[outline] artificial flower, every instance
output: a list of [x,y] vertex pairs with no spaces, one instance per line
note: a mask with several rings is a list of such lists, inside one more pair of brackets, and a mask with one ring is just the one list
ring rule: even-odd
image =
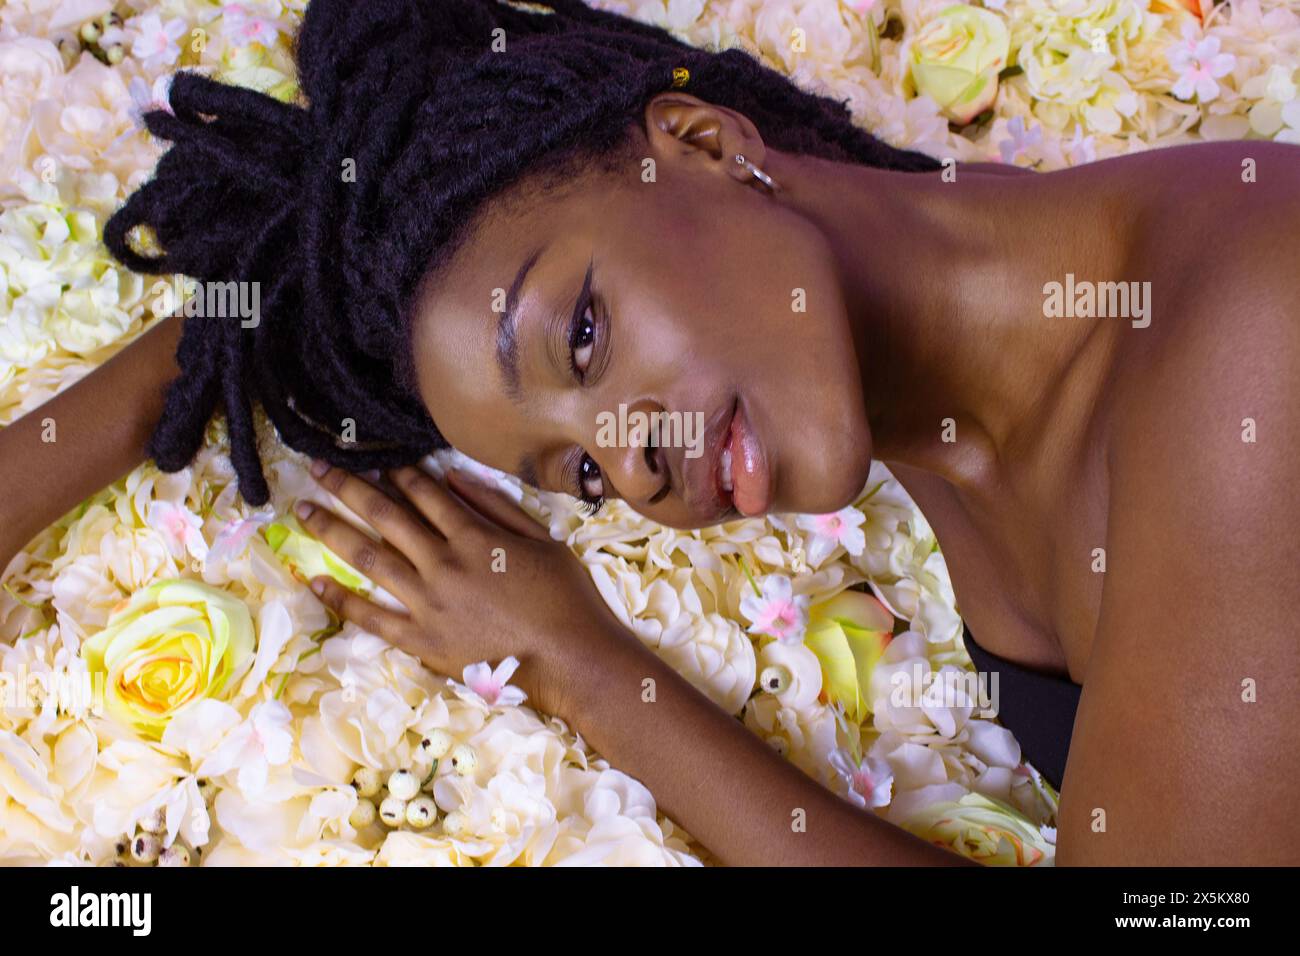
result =
[[904,826],[922,838],[988,865],[994,864],[1026,866],[1041,865],[1054,859],[1054,846],[1039,828],[1027,824],[1012,807],[979,794],[971,793],[954,802],[936,804],[914,815]]
[[486,661],[466,666],[462,676],[465,685],[490,707],[512,707],[523,703],[527,696],[522,690],[508,683],[519,665],[519,661],[513,656],[508,656],[499,663],[494,671]]
[[867,755],[857,762],[846,748],[841,748],[830,754],[830,763],[847,787],[847,798],[858,807],[869,808],[885,806],[890,802],[893,774],[888,762]]
[[954,4],[939,12],[937,16],[923,26],[910,45],[910,71],[918,92],[933,99],[945,115],[959,124],[965,124],[991,106],[997,96],[999,72],[1006,66],[1010,43],[1010,34],[1002,17],[990,11],[964,4]]
[[1180,75],[1170,91],[1178,98],[1187,100],[1195,96],[1202,103],[1207,103],[1217,98],[1221,89],[1217,81],[1231,72],[1235,64],[1235,56],[1220,52],[1221,42],[1217,36],[1200,36],[1196,30],[1189,25],[1184,31],[1183,42],[1171,49],[1168,55],[1170,66]]
[[255,705],[246,720],[228,731],[220,742],[197,768],[196,773],[206,777],[223,775],[233,770],[237,771],[236,782],[240,790],[251,796],[258,796],[265,789],[271,767],[283,765],[289,760],[293,750],[293,737],[290,731],[292,716],[288,709],[279,701],[266,701]]
[[187,31],[185,20],[173,18],[164,23],[159,15],[151,13],[128,20],[128,25],[137,32],[131,51],[133,56],[140,58],[145,69],[151,72],[176,63],[181,53],[178,41]]
[[252,660],[255,642],[252,620],[245,604],[227,593],[193,581],[163,580],[137,592],[112,611],[105,628],[84,643],[82,650],[91,673],[105,680],[105,706],[108,713],[148,737],[159,738],[173,717],[207,697],[215,697],[228,690]]
[[894,617],[875,597],[859,591],[847,590],[830,600],[812,608],[804,644],[820,661],[823,677],[823,689],[829,701],[842,705],[849,719],[859,723],[870,713],[871,707],[868,692],[872,672],[892,638]]
[[751,623],[749,633],[767,634],[787,643],[796,643],[802,640],[808,621],[809,598],[805,595],[794,595],[790,578],[784,575],[773,574],[767,576],[757,594],[746,593],[740,604],[740,611]]
[[307,580],[320,576],[329,576],[344,586],[364,593],[375,587],[370,579],[335,554],[323,544],[306,532],[293,514],[287,514],[264,528],[264,536],[272,551],[276,553],[286,565]]
[[818,515],[801,515],[796,520],[796,525],[809,533],[806,558],[809,566],[817,568],[838,548],[843,547],[849,555],[857,556],[863,552],[866,540],[862,526],[865,521],[865,515],[855,507],[849,506],[833,513]]

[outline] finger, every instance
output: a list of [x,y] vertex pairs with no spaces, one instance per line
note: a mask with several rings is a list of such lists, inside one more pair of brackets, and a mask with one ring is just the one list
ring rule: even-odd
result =
[[472,515],[467,507],[435,479],[417,467],[407,466],[390,471],[390,477],[393,483],[425,518],[448,539],[469,529],[473,520]]
[[383,490],[357,476],[323,462],[317,461],[312,464],[311,473],[322,487],[337,497],[355,513],[378,532],[382,538],[408,559],[415,566],[426,570],[432,541],[437,540],[415,514]]
[[323,507],[307,501],[299,501],[295,508],[298,518],[313,535],[357,570],[395,595],[408,607],[412,606],[412,597],[419,594],[420,577],[417,571],[403,556],[383,542],[375,540]]
[[332,578],[321,576],[311,580],[311,589],[325,606],[329,608],[339,617],[352,623],[362,630],[377,636],[423,660],[428,649],[421,646],[427,643],[413,638],[410,617],[382,607],[343,586]]
[[549,532],[524,511],[501,490],[487,485],[460,469],[451,469],[447,479],[454,492],[481,515],[498,526],[520,535],[542,541],[551,541]]

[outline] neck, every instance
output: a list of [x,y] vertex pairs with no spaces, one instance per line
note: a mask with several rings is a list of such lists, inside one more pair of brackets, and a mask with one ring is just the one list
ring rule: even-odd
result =
[[1044,174],[1007,175],[1008,170],[960,166],[954,182],[944,182],[939,173],[902,173],[779,153],[768,157],[769,172],[782,184],[787,201],[817,223],[828,238],[839,267],[864,386],[874,458],[936,474],[961,489],[975,489],[1000,479],[1000,466],[1039,434],[1050,398],[1069,379],[1068,370],[1097,326],[1093,320],[1044,317],[1044,283],[1065,280],[1066,272],[1096,276],[1113,274],[1118,265],[1084,234],[1115,222],[1094,192],[1083,201],[1071,200]]

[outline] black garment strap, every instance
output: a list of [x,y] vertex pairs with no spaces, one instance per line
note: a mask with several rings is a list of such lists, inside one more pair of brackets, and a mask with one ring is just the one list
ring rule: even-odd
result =
[[998,657],[979,647],[968,628],[964,630],[965,646],[978,672],[998,673],[998,718],[1003,726],[1014,734],[1021,746],[1022,753],[1059,792],[1066,765],[1075,717],[1082,687],[1066,679],[1040,673]]

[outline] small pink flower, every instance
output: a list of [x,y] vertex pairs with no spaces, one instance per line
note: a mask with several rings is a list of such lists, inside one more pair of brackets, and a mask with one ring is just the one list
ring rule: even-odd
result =
[[886,761],[866,756],[860,763],[856,763],[847,749],[840,748],[830,754],[829,760],[832,767],[848,785],[847,798],[859,807],[870,808],[886,806],[891,801],[892,771]]
[[293,748],[292,715],[286,706],[279,701],[271,700],[255,705],[245,720],[226,734],[219,745],[203,760],[196,772],[204,776],[219,776],[237,767],[236,781],[240,790],[252,795],[260,794],[266,787],[271,767],[283,765],[291,759]]
[[1220,53],[1220,41],[1217,36],[1200,37],[1192,23],[1184,24],[1182,43],[1172,48],[1167,57],[1171,68],[1180,74],[1171,91],[1176,98],[1189,101],[1194,95],[1202,104],[1218,98],[1220,88],[1216,80],[1230,73],[1237,62],[1232,54]]
[[147,509],[146,523],[161,534],[174,558],[182,560],[187,552],[196,559],[203,560],[208,556],[208,546],[201,533],[202,519],[186,507],[165,501],[153,501]]
[[1015,116],[1008,121],[1006,130],[1010,138],[1000,141],[999,146],[1002,162],[1014,165],[1033,165],[1042,158],[1036,155],[1043,142],[1043,130],[1041,126],[1027,128],[1023,117]]
[[740,602],[740,611],[752,623],[747,632],[765,634],[778,638],[782,643],[797,644],[803,641],[809,618],[809,598],[805,595],[794,595],[790,578],[773,573],[764,579],[760,595],[747,591]]
[[865,547],[865,534],[862,528],[866,516],[857,509],[850,506],[833,513],[818,515],[801,515],[795,519],[797,527],[812,533],[807,545],[807,560],[810,567],[816,568],[839,547],[843,547],[848,554],[855,556],[862,554]]
[[131,50],[132,54],[141,60],[145,70],[151,72],[161,67],[172,65],[180,58],[181,50],[177,42],[187,31],[185,20],[174,18],[165,24],[157,14],[152,13],[131,19],[127,24],[139,31]]
[[275,21],[269,18],[256,16],[241,4],[233,4],[222,9],[222,35],[236,46],[242,46],[255,43],[268,47],[274,44],[279,35],[279,30]]
[[490,706],[510,707],[523,703],[527,695],[521,689],[508,685],[509,680],[519,665],[519,661],[512,655],[503,660],[493,671],[486,661],[467,666],[463,672],[464,684]]
[[242,553],[250,540],[261,526],[270,520],[267,516],[258,514],[249,518],[232,521],[222,527],[217,534],[209,555],[211,562],[222,562],[231,560]]

